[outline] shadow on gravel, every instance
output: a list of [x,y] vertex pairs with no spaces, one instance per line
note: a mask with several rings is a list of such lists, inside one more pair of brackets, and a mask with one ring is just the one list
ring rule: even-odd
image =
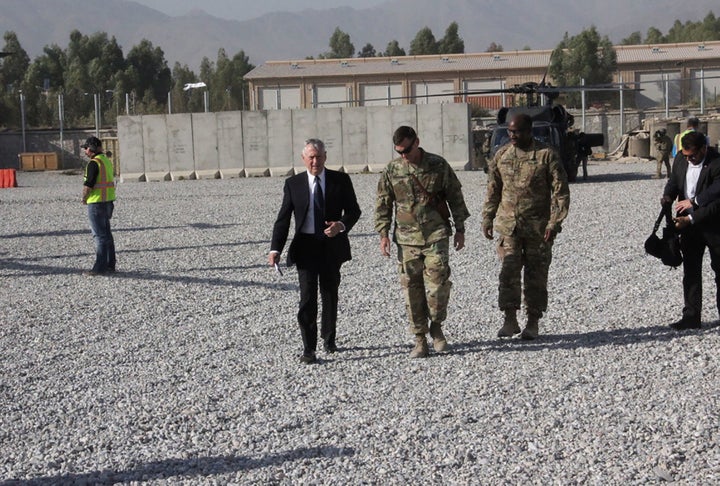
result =
[[[241,225],[236,223],[230,224],[193,223],[185,225],[162,226],[148,227],[113,227],[112,232],[140,232],[173,229],[180,229],[189,227],[200,230],[204,230],[219,229]],[[0,239],[35,237],[68,236],[82,234],[91,234],[89,227],[85,229],[75,230],[59,230],[43,232],[27,232],[4,235],[0,235]],[[264,240],[260,242],[239,242],[233,244],[243,244],[266,243]]]
[[510,339],[497,339],[472,341],[464,343],[457,343],[453,345],[453,354],[467,354],[489,350],[502,352],[523,350],[534,351],[550,349],[564,349],[595,348],[605,346],[622,346],[630,344],[639,344],[651,342],[666,342],[689,335],[701,334],[716,330],[720,325],[720,320],[707,323],[704,323],[702,328],[697,330],[676,331],[666,326],[656,326],[633,328],[627,328],[604,331],[596,331],[585,333],[553,334],[541,334],[538,339],[531,341],[522,340],[518,337]]
[[[16,260],[0,260],[0,270],[8,270],[25,272],[14,277],[26,276],[49,275],[73,275],[84,278],[115,279],[135,279],[151,281],[161,281],[192,284],[233,287],[262,287],[274,290],[285,291],[297,291],[297,283],[273,282],[269,277],[268,281],[235,280],[207,277],[195,277],[187,275],[168,274],[134,271],[120,271],[106,276],[88,277],[81,276],[83,269],[78,269],[38,264],[29,264]],[[231,270],[243,270],[261,268],[267,268],[267,265],[258,265],[227,267],[218,267],[210,270],[226,271]],[[203,271],[209,270],[203,267]]]
[[589,176],[588,180],[584,181],[586,183],[607,183],[627,181],[649,180],[653,179],[651,174],[635,173],[629,172],[627,173],[618,173],[604,174]]
[[24,233],[17,233],[4,235],[0,235],[0,239],[24,238],[29,237],[56,237],[69,236],[83,234],[91,234],[89,228],[88,229],[78,230],[60,230],[44,232]]
[[196,477],[207,477],[279,465],[287,462],[317,458],[329,459],[352,456],[356,454],[354,448],[340,448],[329,446],[321,447],[301,448],[257,458],[230,456],[204,457],[185,459],[169,459],[142,464],[134,468],[123,471],[106,470],[83,473],[56,475],[24,480],[9,480],[0,484],[4,485],[37,485],[78,484],[111,485],[119,483],[143,482],[166,479],[178,476],[184,479]]

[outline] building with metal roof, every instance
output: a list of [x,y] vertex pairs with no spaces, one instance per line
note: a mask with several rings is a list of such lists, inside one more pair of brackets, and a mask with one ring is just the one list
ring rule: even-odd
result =
[[[529,82],[539,82],[546,73],[552,50],[529,50],[501,52],[414,56],[308,60],[269,61],[250,71],[244,78],[249,83],[251,108],[257,110],[335,106],[361,106],[458,102],[466,102],[486,109],[495,109],[512,103],[512,95],[491,93],[472,95],[456,95],[469,91],[501,89]],[[702,98],[717,102],[720,88],[720,41],[699,43],[619,46],[614,47],[617,54],[617,69],[613,81],[643,88],[634,95],[637,108],[649,108],[667,103],[673,106],[698,102]]]

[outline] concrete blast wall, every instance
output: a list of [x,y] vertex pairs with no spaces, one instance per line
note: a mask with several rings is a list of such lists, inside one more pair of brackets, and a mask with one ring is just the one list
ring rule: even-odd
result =
[[305,170],[300,156],[306,138],[319,138],[325,142],[328,154],[327,164],[329,168],[348,172],[379,171],[395,156],[391,133],[401,124],[416,128],[424,150],[443,155],[456,170],[469,167],[471,150],[469,105],[465,104],[429,104],[384,107],[331,108],[162,115],[122,116],[118,118],[118,134],[122,165],[121,180],[126,181],[145,181],[262,176],[284,176]]

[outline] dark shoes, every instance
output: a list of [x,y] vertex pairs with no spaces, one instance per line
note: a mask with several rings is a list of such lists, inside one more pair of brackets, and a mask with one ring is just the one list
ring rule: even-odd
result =
[[300,358],[300,362],[306,364],[312,364],[317,362],[317,359],[315,353],[310,353],[308,354],[303,354]]
[[325,352],[332,354],[338,351],[338,349],[335,343],[327,342],[325,342],[323,346]]
[[683,317],[682,319],[676,322],[674,322],[669,326],[673,329],[676,330],[701,329],[701,324],[699,320],[692,319]]

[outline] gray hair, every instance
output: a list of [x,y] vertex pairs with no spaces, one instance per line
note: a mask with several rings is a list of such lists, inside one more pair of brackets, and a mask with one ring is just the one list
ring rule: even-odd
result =
[[304,154],[306,150],[308,145],[309,145],[315,148],[320,154],[324,154],[326,151],[324,142],[322,140],[315,138],[312,138],[305,140],[305,145],[303,149],[303,154]]

